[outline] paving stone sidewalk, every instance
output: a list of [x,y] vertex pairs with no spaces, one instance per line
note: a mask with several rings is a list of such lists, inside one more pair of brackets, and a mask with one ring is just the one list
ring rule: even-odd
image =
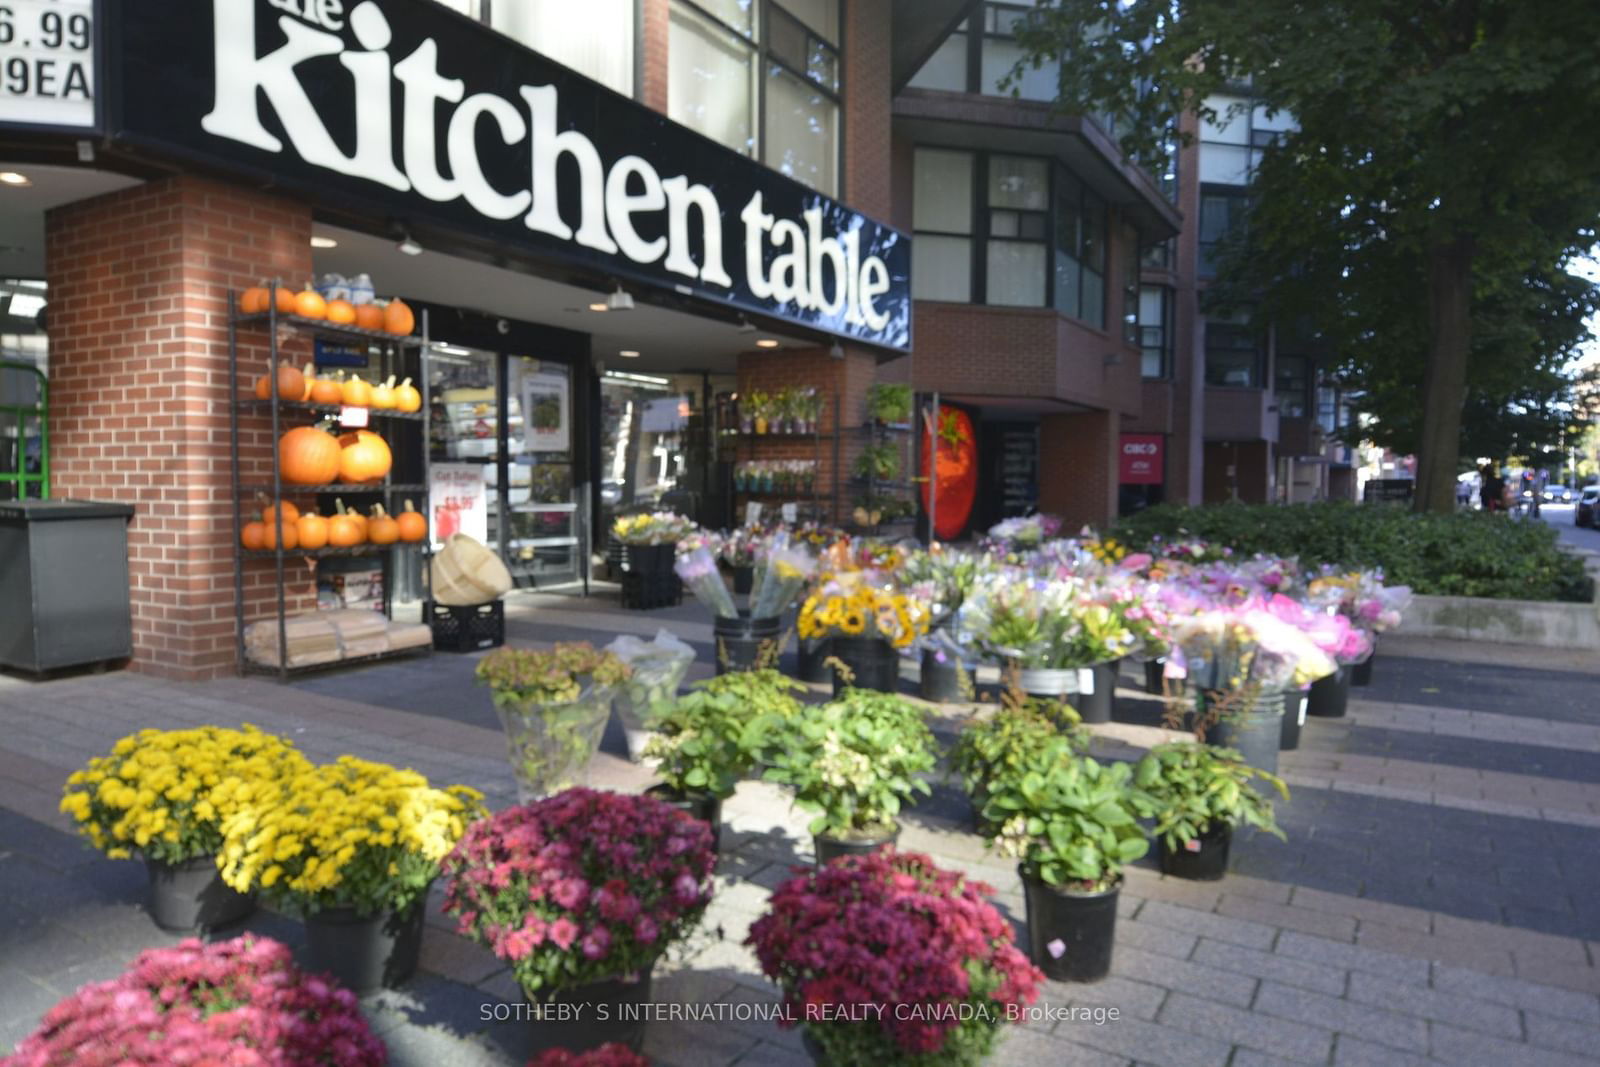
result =
[[[1236,843],[1230,877],[1210,885],[1164,879],[1146,862],[1130,871],[1120,904],[1113,977],[1092,986],[1048,985],[1039,1017],[1011,1030],[996,1064],[1585,1064],[1600,1046],[1600,718],[1586,711],[1599,674],[1576,661],[1528,671],[1500,649],[1435,641],[1384,659],[1344,720],[1309,720],[1300,752],[1283,755],[1295,797],[1280,810],[1288,841],[1259,836]],[[31,1029],[47,1006],[82,983],[114,976],[144,947],[171,942],[142,914],[143,868],[87,852],[55,809],[62,778],[120,736],[142,727],[249,721],[290,736],[314,759],[350,752],[412,765],[438,780],[471,782],[501,806],[514,792],[488,698],[469,684],[474,657],[437,657],[280,685],[253,679],[182,685],[127,673],[37,683],[0,676],[0,969],[0,1053]],[[666,1004],[727,1004],[722,1022],[652,1022],[645,1052],[661,1065],[808,1064],[797,1037],[758,1017],[776,998],[742,941],[771,889],[811,855],[804,819],[773,787],[747,782],[727,804],[717,896],[699,932],[657,968],[653,999]],[[496,1021],[521,995],[493,955],[457,937],[432,908],[420,976],[406,987],[364,1003],[398,1065],[517,1064],[528,1057],[529,1024]],[[1024,912],[1018,877],[971,833],[965,800],[945,784],[907,816],[901,847],[926,851],[993,884],[999,904],[1020,926]],[[664,614],[619,614],[600,599],[574,602],[546,596],[518,598],[511,633],[523,641],[654,631]],[[1096,739],[1100,754],[1127,758],[1162,736],[1136,692],[1123,690],[1127,710]],[[649,772],[625,761],[615,727],[594,770],[595,785],[633,790],[648,784]],[[664,613],[667,624],[695,644],[707,643],[710,629],[690,611]],[[298,945],[296,925],[263,912],[248,926]],[[949,739],[965,709],[934,708],[936,732]]]

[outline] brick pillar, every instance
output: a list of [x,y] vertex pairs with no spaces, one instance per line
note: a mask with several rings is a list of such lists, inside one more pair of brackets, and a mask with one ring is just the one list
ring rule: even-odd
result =
[[669,0],[641,0],[639,41],[640,46],[638,100],[646,106],[665,114],[668,107]]
[[891,12],[888,0],[847,0],[844,21],[843,52],[845,97],[844,104],[844,173],[840,198],[857,210],[881,220],[891,217]]
[[1074,533],[1084,524],[1104,528],[1117,512],[1117,452],[1119,420],[1114,411],[1097,411],[1080,414],[1042,416],[1040,423],[1039,465],[1040,469],[1039,511],[1063,517],[1065,533]]
[[[232,505],[229,459],[227,292],[275,275],[298,285],[311,275],[310,208],[287,199],[184,175],[157,181],[51,210],[46,217],[46,272],[51,300],[49,325],[53,488],[56,495],[121,501],[135,506],[129,542],[135,669],[174,678],[201,678],[230,673],[235,665]],[[271,438],[263,416],[243,424],[241,440],[249,477],[269,480]],[[246,595],[255,615],[264,611],[271,564],[251,563]],[[305,609],[315,598],[304,563],[290,561],[291,610]],[[255,334],[241,360],[247,387],[266,367],[265,335]],[[285,347],[285,355],[302,364],[310,358],[303,340]]]

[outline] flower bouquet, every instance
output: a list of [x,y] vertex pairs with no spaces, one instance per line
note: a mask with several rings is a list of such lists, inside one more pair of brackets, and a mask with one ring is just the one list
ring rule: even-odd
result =
[[669,511],[660,511],[616,518],[612,528],[613,536],[625,545],[640,546],[674,545],[696,530],[696,524],[686,517]]
[[559,643],[547,651],[501,647],[482,658],[475,671],[476,679],[490,688],[492,699],[507,736],[509,758],[524,803],[580,782],[600,742],[616,688],[631,678],[631,669],[613,653],[599,651],[587,642]]
[[793,540],[787,529],[780,527],[761,539],[756,548],[753,586],[750,602],[750,617],[757,619],[776,618],[786,611],[817,572],[817,557],[803,544]]
[[831,653],[850,676],[835,675],[836,696],[847,683],[891,693],[898,689],[898,655],[928,633],[929,619],[927,605],[910,593],[896,588],[893,582],[875,570],[852,570],[828,575],[803,601],[797,619],[797,633],[804,642],[831,638]]
[[712,543],[695,538],[680,544],[674,564],[677,575],[697,601],[706,607],[714,617],[735,618],[738,614],[735,603],[718,567],[718,550]]
[[641,757],[649,736],[646,723],[654,706],[674,699],[685,675],[695,656],[694,649],[663,627],[649,643],[633,635],[622,635],[605,647],[601,652],[614,655],[629,668],[629,677],[623,681],[614,698],[614,707],[624,727],[630,758],[637,762]]
[[46,1012],[37,1030],[20,1042],[6,1063],[15,1067],[170,1067],[175,1064],[249,1064],[264,1067],[380,1067],[387,1062],[387,1051],[361,1016],[355,995],[296,968],[289,949],[278,941],[248,936],[207,945],[195,939],[145,951],[117,978],[84,986]]
[[[528,998],[542,1002],[559,998],[589,1004],[626,998],[636,1003],[648,999],[650,971],[663,952],[697,925],[711,897],[714,861],[709,826],[654,798],[574,788],[531,804],[509,808],[471,826],[446,861],[445,911],[457,917],[460,933],[486,946],[509,965]],[[605,1038],[622,1039],[614,1025]],[[627,1043],[636,1044],[643,1032],[635,1031]]]
[[818,1061],[845,1064],[900,1063],[979,1064],[992,1052],[1003,1027],[1036,999],[1042,975],[1015,946],[1012,926],[989,902],[991,887],[935,866],[926,855],[903,853],[854,857],[793,878],[773,892],[768,913],[752,925],[746,943],[752,946],[764,973],[782,988],[786,1012],[782,1026],[802,1025]]
[[1037,548],[1045,541],[1055,536],[1063,524],[1057,516],[1035,514],[1007,519],[990,528],[982,544],[983,549],[1001,557],[1011,554],[1023,553]]
[[149,909],[157,924],[173,930],[220,926],[244,916],[253,905],[249,897],[231,891],[221,879],[218,866],[225,820],[253,793],[310,769],[311,763],[286,740],[248,725],[236,729],[208,726],[170,731],[147,729],[117,741],[107,756],[92,758],[86,768],[69,775],[59,808],[74,817],[78,831],[111,858],[126,858],[136,851],[144,858],[150,875]]

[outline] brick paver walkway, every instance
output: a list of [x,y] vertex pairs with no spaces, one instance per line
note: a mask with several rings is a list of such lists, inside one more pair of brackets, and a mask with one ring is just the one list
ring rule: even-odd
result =
[[[1302,749],[1282,759],[1295,798],[1280,811],[1288,842],[1259,837],[1235,843],[1234,870],[1223,883],[1183,883],[1136,866],[1122,895],[1113,977],[1092,986],[1049,985],[1047,1005],[1117,1008],[1116,1021],[1041,1019],[1011,1032],[996,1064],[1552,1064],[1594,1063],[1600,1031],[1600,717],[1589,712],[1600,669],[1557,654],[1531,657],[1510,650],[1436,642],[1390,642],[1408,655],[1386,654],[1345,720],[1309,720]],[[65,774],[138,727],[249,721],[290,736],[314,759],[348,752],[413,765],[438,780],[483,787],[494,805],[509,802],[513,787],[487,696],[471,686],[472,657],[438,657],[318,678],[286,687],[258,680],[179,685],[127,673],[34,683],[0,677],[0,953],[0,1051],[30,1030],[46,1007],[81,983],[114,975],[143,947],[168,941],[142,914],[143,868],[101,859],[68,834],[55,806]],[[747,782],[726,806],[718,895],[699,933],[656,970],[657,1002],[766,1004],[775,998],[741,941],[772,887],[811,855],[805,820],[774,788]],[[370,998],[366,1006],[398,1065],[511,1064],[525,1059],[527,1024],[494,1023],[493,1007],[521,999],[499,962],[433,916],[424,950],[424,973],[405,989]],[[646,1053],[661,1064],[807,1064],[796,1035],[760,1020],[652,1023]],[[994,884],[999,902],[1019,923],[1024,912],[1017,875],[969,832],[965,799],[943,785],[907,817],[901,847],[927,851]],[[527,641],[653,631],[664,622],[706,652],[710,627],[693,610],[625,615],[600,598],[586,602],[517,597],[512,636]],[[1152,726],[1120,722],[1098,730],[1100,754],[1129,757],[1162,735]],[[649,772],[606,754],[595,763],[595,785],[642,789]],[[262,913],[251,927],[295,943],[295,924]],[[963,709],[937,709],[936,730],[948,741]],[[1130,690],[1131,720],[1154,721]]]

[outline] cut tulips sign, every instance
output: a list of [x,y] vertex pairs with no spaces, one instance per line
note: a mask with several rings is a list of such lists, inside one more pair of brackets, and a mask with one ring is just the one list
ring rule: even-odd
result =
[[903,234],[844,207],[428,0],[213,0],[195,6],[195,19],[174,20],[151,5],[120,5],[126,44],[118,136],[202,152],[353,203],[379,198],[392,217],[427,221],[492,240],[594,265],[698,298],[748,308],[886,347],[910,347],[909,241]]

